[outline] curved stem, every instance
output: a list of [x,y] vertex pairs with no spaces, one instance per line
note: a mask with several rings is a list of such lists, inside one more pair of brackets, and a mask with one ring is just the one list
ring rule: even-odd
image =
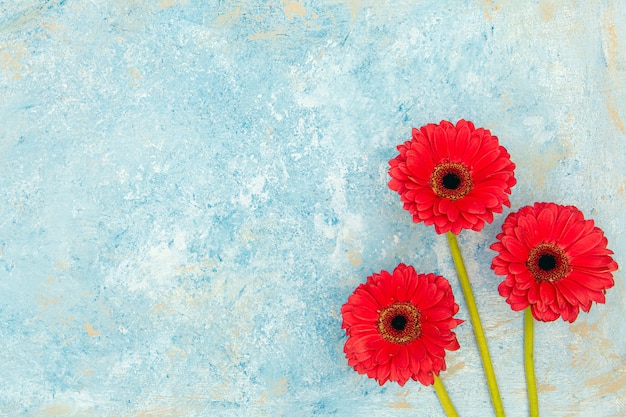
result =
[[443,384],[438,376],[434,374],[434,383],[433,385],[440,402],[445,412],[447,417],[458,417],[457,411],[451,401]]
[[524,320],[524,362],[526,378],[529,406],[529,411],[530,417],[539,417],[538,398],[534,367],[534,320],[529,306],[525,311]]
[[467,306],[477,344],[483,365],[493,406],[497,417],[504,417],[505,414],[489,352],[487,343],[481,323],[473,293],[457,241],[456,236],[452,233],[448,231],[447,236],[450,249],[454,262]]

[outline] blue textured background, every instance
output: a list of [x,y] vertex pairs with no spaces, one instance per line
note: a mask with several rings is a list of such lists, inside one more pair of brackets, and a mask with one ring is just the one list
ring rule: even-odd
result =
[[[348,368],[342,350],[345,337],[340,327],[340,307],[365,276],[403,262],[450,277],[461,306],[460,318],[468,319],[445,239],[426,226],[412,224],[397,195],[387,188],[387,161],[395,155],[395,145],[409,138],[411,127],[446,119],[466,118],[493,131],[512,154],[519,182],[512,192],[513,209],[540,200],[577,205],[605,231],[618,263],[626,265],[625,211],[626,79],[626,10],[619,1],[367,1],[4,0],[0,6],[0,416],[23,416],[439,416],[442,412],[432,388],[413,383],[381,386]],[[561,322],[539,325],[535,336],[541,411],[547,416],[626,416],[626,287],[620,270],[606,301],[571,325]],[[479,304],[508,416],[528,415],[522,363],[522,319],[496,294],[499,281],[488,268],[493,254],[488,248],[505,217],[500,215],[482,233],[463,232],[460,241]],[[489,416],[492,412],[469,322],[457,328],[462,349],[449,355],[443,380],[462,416]]]

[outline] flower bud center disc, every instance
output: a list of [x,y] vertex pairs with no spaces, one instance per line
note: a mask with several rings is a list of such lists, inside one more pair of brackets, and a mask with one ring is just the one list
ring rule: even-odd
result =
[[452,200],[456,200],[461,198],[471,191],[473,185],[470,172],[465,166],[459,163],[453,163],[450,162],[437,165],[434,170],[430,180],[431,186],[434,192],[441,198],[448,198]]
[[534,247],[530,250],[526,264],[536,281],[542,281],[555,282],[563,278],[569,273],[570,269],[567,256],[563,250],[555,244],[547,243],[543,243]]
[[390,342],[400,344],[406,344],[418,338],[421,334],[421,323],[419,310],[411,303],[403,302],[405,303],[395,303],[383,309],[380,313],[377,325],[379,332],[384,339]]

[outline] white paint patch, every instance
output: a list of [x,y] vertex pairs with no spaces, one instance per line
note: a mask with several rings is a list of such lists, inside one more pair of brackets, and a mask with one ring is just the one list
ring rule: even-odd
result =
[[167,293],[178,285],[177,278],[180,274],[178,269],[187,262],[187,249],[185,233],[179,230],[169,239],[163,240],[155,245],[149,246],[134,259],[123,262],[107,280],[107,285],[121,285],[131,292],[140,292],[154,299],[159,299],[162,295]]

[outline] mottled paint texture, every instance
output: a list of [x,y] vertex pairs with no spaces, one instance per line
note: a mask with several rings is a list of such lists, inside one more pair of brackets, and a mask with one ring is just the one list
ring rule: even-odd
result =
[[[415,225],[387,185],[387,162],[414,125],[465,118],[490,129],[510,151],[519,181],[511,197],[514,209],[541,199],[576,205],[605,231],[618,263],[625,266],[626,10],[619,1],[434,1],[338,0],[334,1],[64,0],[0,1],[0,416],[440,416],[442,411],[432,389],[415,384],[380,386],[346,366],[339,310],[355,287],[371,273],[405,262],[450,278],[461,305],[460,318],[468,319],[444,237],[422,225]],[[571,325],[561,322],[537,325],[536,349],[541,411],[548,416],[622,416],[626,414],[626,288],[621,270],[604,304]],[[499,280],[490,270],[490,246],[505,216],[499,216],[481,233],[462,232],[460,239],[485,325],[508,416],[527,416],[522,361],[522,320],[495,291]],[[490,416],[489,399],[469,322],[457,329],[462,349],[449,355],[444,381],[462,416]]]

